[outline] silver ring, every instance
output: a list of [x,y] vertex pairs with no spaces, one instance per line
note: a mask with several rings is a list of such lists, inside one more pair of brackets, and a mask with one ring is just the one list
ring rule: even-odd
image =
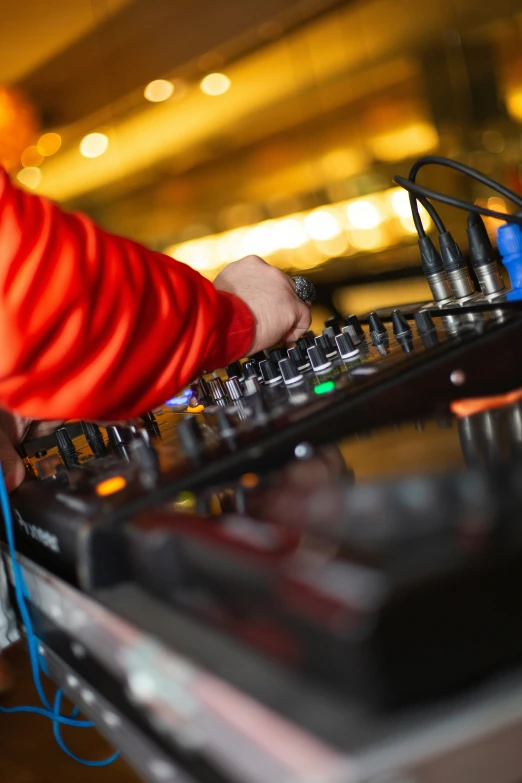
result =
[[294,282],[296,295],[304,302],[313,302],[316,298],[316,293],[314,285],[303,276],[296,276],[292,278]]

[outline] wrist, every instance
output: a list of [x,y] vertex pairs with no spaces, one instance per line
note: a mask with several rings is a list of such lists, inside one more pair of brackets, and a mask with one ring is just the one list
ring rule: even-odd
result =
[[216,338],[213,342],[213,347],[206,358],[205,369],[209,371],[226,365],[246,355],[254,341],[255,331],[255,319],[251,310],[243,300],[234,294],[220,290],[216,290],[218,301],[216,324]]

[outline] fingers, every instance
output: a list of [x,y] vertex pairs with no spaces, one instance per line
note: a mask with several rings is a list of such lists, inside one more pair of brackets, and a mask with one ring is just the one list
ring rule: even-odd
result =
[[296,321],[291,331],[285,337],[286,342],[296,342],[310,327],[312,317],[311,316],[311,307],[310,305],[299,300],[298,303],[298,308],[296,314]]
[[23,462],[17,453],[9,438],[9,435],[0,429],[0,461],[8,492],[12,491],[20,485],[25,477],[25,467]]

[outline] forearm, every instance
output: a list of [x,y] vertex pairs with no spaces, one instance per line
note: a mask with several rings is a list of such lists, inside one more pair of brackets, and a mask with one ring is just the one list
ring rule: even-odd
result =
[[83,216],[66,214],[49,202],[14,188],[0,171],[0,336],[4,348],[0,353],[0,405],[32,418],[128,418],[158,405],[205,369],[212,369],[244,354],[252,343],[254,323],[249,310],[241,300],[214,289],[211,283],[188,267],[130,241],[107,234]]

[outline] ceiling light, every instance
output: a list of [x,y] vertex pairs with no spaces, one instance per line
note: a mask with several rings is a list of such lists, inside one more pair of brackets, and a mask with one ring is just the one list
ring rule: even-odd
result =
[[174,91],[174,85],[169,80],[159,79],[151,82],[145,87],[144,96],[148,101],[155,102],[161,102],[166,100],[171,97]]
[[80,147],[80,152],[84,157],[91,158],[95,158],[100,156],[107,150],[109,143],[108,137],[104,134],[100,133],[90,133],[81,140]]
[[227,92],[231,85],[231,81],[225,74],[219,73],[211,73],[202,79],[200,86],[202,91],[206,94],[212,96],[218,96]]

